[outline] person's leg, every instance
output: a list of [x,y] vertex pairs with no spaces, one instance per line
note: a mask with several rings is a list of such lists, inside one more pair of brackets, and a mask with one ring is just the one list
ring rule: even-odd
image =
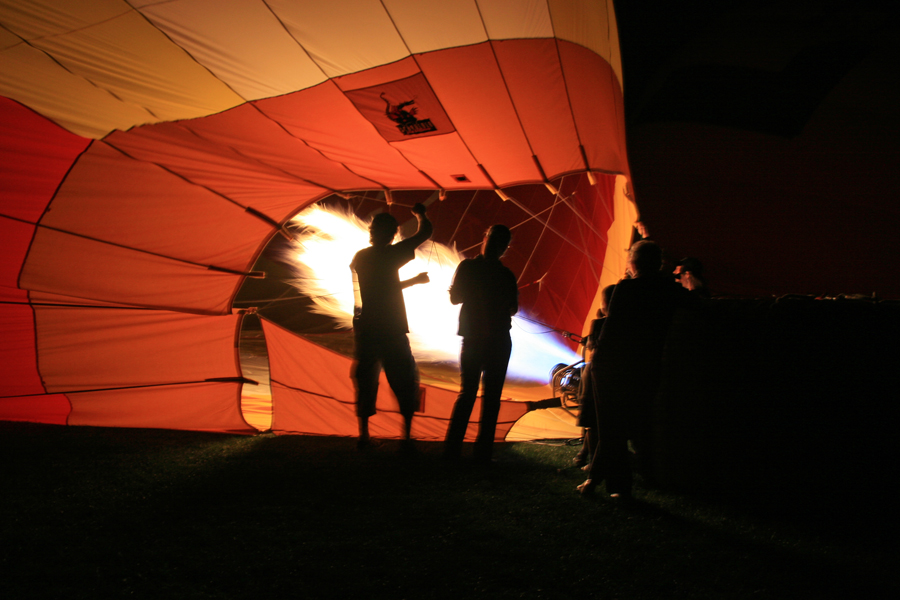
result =
[[646,485],[653,485],[655,478],[654,451],[655,447],[653,437],[652,408],[654,392],[646,392],[634,401],[634,409],[631,416],[631,421],[629,429],[629,435],[636,453],[636,470],[640,473]]
[[404,440],[410,440],[413,415],[419,407],[419,373],[405,333],[385,339],[384,351],[382,359],[384,371],[389,384],[398,402],[400,412],[404,419],[404,424],[402,434]]
[[600,439],[598,449],[598,456],[600,460],[600,466],[606,481],[606,489],[609,494],[627,495],[631,493],[632,478],[628,446],[629,433],[628,402],[629,398],[625,395],[614,394],[608,400],[604,397],[604,403],[601,407],[599,418],[600,424]]
[[581,467],[587,464],[595,456],[596,446],[596,410],[593,387],[591,377],[591,367],[589,363],[582,368],[581,378],[581,387],[578,397],[580,408],[577,422],[583,429],[583,443],[580,450],[572,460],[575,465]]
[[461,389],[452,411],[450,423],[445,437],[444,450],[444,456],[448,458],[458,458],[461,454],[462,445],[477,395],[482,375],[481,348],[473,342],[463,339],[460,357],[460,369]]
[[629,396],[617,389],[604,388],[602,401],[598,396],[600,387],[595,385],[594,390],[597,407],[597,426],[596,433],[598,437],[596,451],[589,470],[588,482],[578,487],[584,493],[589,493],[605,479],[606,491],[611,495],[630,495],[632,482],[629,462],[628,439],[629,425],[627,408]]
[[474,453],[477,460],[486,462],[491,460],[494,440],[501,402],[502,392],[505,381],[511,349],[511,341],[508,335],[489,340],[485,345],[485,350],[483,356],[483,385],[482,408],[478,434],[475,444]]
[[573,459],[573,463],[577,466],[589,469],[589,462],[595,455],[597,446],[595,429],[591,427],[585,427],[583,430],[583,443],[581,448]]
[[368,444],[370,438],[368,428],[368,416],[358,416],[359,434],[359,445],[362,446]]
[[605,454],[610,450],[604,441],[604,428],[601,424],[601,404],[599,380],[595,371],[597,364],[590,363],[589,384],[585,389],[582,407],[581,424],[586,427],[590,426],[592,430],[591,441],[593,445],[591,449],[592,455],[591,462],[584,468],[588,473],[587,480],[577,488],[583,495],[592,494],[594,490],[604,479],[606,475],[605,468],[608,461]]
[[365,336],[357,333],[355,339],[353,377],[356,389],[356,409],[359,425],[359,442],[361,446],[367,444],[369,440],[368,421],[369,417],[375,414],[375,407],[379,384],[381,366],[378,356],[377,343]]

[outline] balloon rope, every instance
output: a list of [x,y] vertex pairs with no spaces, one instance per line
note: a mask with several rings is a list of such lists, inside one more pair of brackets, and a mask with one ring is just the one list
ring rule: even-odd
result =
[[524,320],[544,327],[548,330],[541,332],[536,332],[528,331],[520,326],[518,327],[526,333],[538,335],[551,332],[556,332],[568,338],[572,333],[565,330],[556,328],[540,321],[519,315],[516,315],[515,320]]
[[[453,233],[447,242],[447,245],[450,246],[459,230],[462,222],[472,205],[476,198],[478,194],[479,190],[476,190],[469,202],[465,210],[458,221],[455,229]],[[469,249],[461,251],[464,252]]]

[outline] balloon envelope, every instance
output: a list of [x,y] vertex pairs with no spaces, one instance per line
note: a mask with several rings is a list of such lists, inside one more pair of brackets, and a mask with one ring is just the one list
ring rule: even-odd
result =
[[[443,191],[448,198],[433,209],[438,240],[464,247],[491,222],[506,222],[524,244],[507,258],[521,284],[524,305],[549,326],[580,332],[591,313],[598,284],[616,281],[636,213],[629,194],[622,105],[621,67],[612,2],[425,2],[408,0],[314,3],[181,0],[165,3],[75,0],[0,4],[0,127],[3,131],[0,212],[4,258],[0,272],[0,317],[3,321],[1,419],[230,431],[251,431],[241,412],[241,373],[236,342],[242,318],[232,303],[261,252],[291,216],[310,204],[337,193],[351,197]],[[345,422],[337,431],[353,433]]]

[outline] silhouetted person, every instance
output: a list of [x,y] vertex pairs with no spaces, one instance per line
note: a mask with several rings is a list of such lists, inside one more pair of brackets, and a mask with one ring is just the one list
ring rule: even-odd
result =
[[608,285],[601,291],[601,305],[597,312],[597,318],[593,320],[589,334],[582,341],[591,354],[587,363],[582,369],[581,388],[579,392],[579,399],[581,406],[577,420],[577,424],[583,428],[583,441],[582,448],[573,459],[573,463],[577,466],[583,466],[595,455],[598,442],[598,430],[596,405],[594,397],[594,390],[591,375],[591,363],[605,322],[609,304],[616,285]]
[[628,440],[632,441],[642,468],[652,473],[651,407],[660,383],[663,349],[675,309],[679,306],[696,306],[700,301],[676,282],[660,273],[662,262],[660,249],[653,241],[643,240],[633,245],[629,253],[628,269],[633,278],[621,280],[616,286],[610,302],[609,311],[590,365],[598,416],[599,444],[586,481],[577,488],[584,494],[592,493],[595,487],[605,479],[608,493],[612,496],[631,496],[632,476],[629,458]]
[[415,234],[395,244],[391,244],[398,230],[398,221],[388,213],[378,213],[369,226],[371,246],[356,253],[350,266],[353,272],[356,297],[355,314],[353,320],[355,341],[353,377],[355,381],[357,396],[357,414],[359,421],[359,448],[365,448],[369,443],[368,418],[375,414],[380,372],[383,368],[389,384],[397,399],[404,422],[403,439],[406,450],[411,448],[411,427],[413,415],[419,405],[419,381],[418,370],[407,339],[408,325],[402,289],[411,285],[429,281],[426,273],[401,283],[398,272],[400,268],[414,258],[416,248],[431,237],[433,228],[425,213],[425,206],[418,203],[411,209],[418,221],[418,228]]
[[511,318],[518,310],[518,290],[515,275],[499,261],[508,248],[511,238],[510,230],[502,225],[494,225],[485,233],[479,257],[462,261],[456,271],[449,291],[452,304],[461,304],[458,333],[463,338],[460,358],[461,390],[454,406],[445,441],[445,456],[452,459],[460,456],[463,441],[479,388],[479,384],[483,382],[482,408],[479,428],[473,455],[477,461],[487,462],[491,460],[494,438],[501,401],[501,396],[512,346],[510,336]]

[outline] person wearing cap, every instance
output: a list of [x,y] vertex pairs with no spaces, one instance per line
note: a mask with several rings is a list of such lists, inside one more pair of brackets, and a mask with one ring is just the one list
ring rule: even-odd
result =
[[703,274],[703,265],[697,258],[691,257],[687,257],[678,262],[674,271],[674,276],[684,288],[694,293],[702,298],[709,298],[711,294],[706,284]]

